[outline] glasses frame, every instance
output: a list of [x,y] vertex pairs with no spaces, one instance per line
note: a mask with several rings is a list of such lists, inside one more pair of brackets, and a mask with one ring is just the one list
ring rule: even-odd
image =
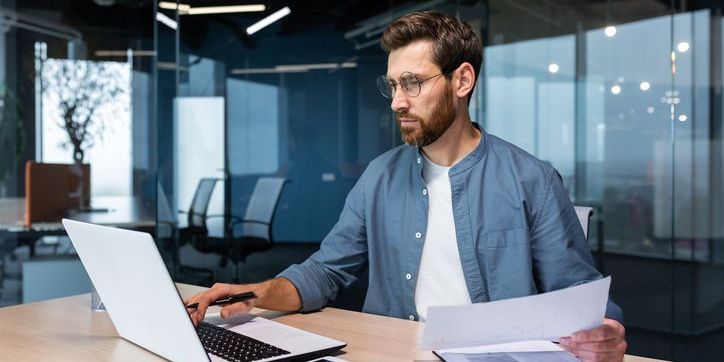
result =
[[[380,75],[377,79],[377,85],[380,92],[385,98],[392,99],[396,93],[398,85],[400,85],[407,96],[413,98],[418,96],[421,92],[423,83],[429,80],[437,77],[441,75],[447,75],[452,72],[441,72],[421,80],[419,79],[417,75],[409,71],[405,71],[400,76],[399,81],[389,78],[385,75]],[[407,74],[413,77],[417,83],[417,88],[416,92],[411,92],[406,87],[401,84],[403,78],[408,77]],[[391,85],[391,92],[389,95],[385,93],[384,89],[389,87]]]

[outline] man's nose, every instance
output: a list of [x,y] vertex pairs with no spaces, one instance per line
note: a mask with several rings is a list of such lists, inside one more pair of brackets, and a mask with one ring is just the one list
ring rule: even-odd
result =
[[394,112],[400,112],[405,111],[409,109],[409,100],[407,96],[403,90],[397,89],[394,93],[392,97],[391,108]]

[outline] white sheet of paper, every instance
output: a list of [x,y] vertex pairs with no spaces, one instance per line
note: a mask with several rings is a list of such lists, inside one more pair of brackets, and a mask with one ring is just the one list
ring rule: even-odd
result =
[[542,294],[504,300],[460,306],[445,306],[429,307],[420,348],[424,350],[460,348],[532,340],[541,340],[556,341],[561,337],[568,336],[575,332],[600,326],[604,319],[611,278],[607,277],[602,279],[573,287]]
[[563,351],[565,350],[558,345],[549,341],[541,340],[534,340],[532,341],[525,341],[488,345],[462,348],[438,350],[435,352],[442,353],[497,353],[520,352],[542,352],[546,351],[554,352]]

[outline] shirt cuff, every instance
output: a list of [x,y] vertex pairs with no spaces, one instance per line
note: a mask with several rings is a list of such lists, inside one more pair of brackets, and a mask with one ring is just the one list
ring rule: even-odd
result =
[[326,303],[326,299],[319,291],[319,287],[315,282],[315,278],[311,276],[315,274],[299,265],[296,264],[291,266],[276,276],[288,279],[296,288],[300,297],[302,305],[300,312],[309,312],[318,310],[324,307]]

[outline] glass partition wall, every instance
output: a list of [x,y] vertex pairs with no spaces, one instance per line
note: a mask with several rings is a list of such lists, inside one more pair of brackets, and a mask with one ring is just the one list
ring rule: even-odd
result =
[[155,119],[152,112],[155,80],[155,52],[153,46],[153,3],[142,1],[110,2],[66,1],[10,1],[0,1],[0,160],[0,306],[29,302],[88,292],[92,286],[60,223],[62,217],[149,231],[155,228],[155,184],[156,170]]
[[[630,353],[675,360],[717,360],[724,319],[722,188],[722,25],[721,6],[695,2],[629,1],[459,1],[266,3],[260,12],[194,15],[192,9],[208,3],[193,0],[157,5],[155,26],[158,57],[157,102],[158,140],[159,240],[166,240],[169,262],[178,280],[204,284],[216,281],[255,281],[269,277],[311,254],[337,219],[346,195],[370,160],[401,142],[388,101],[378,94],[373,79],[386,71],[386,56],[378,46],[382,30],[394,18],[415,10],[433,9],[457,16],[479,31],[484,43],[484,63],[470,107],[472,118],[488,131],[513,143],[554,166],[560,172],[573,203],[595,208],[589,240],[598,269],[613,277],[613,298],[625,311]],[[239,259],[220,240],[235,240],[238,231],[228,226],[248,213],[259,178],[280,177],[287,180],[273,214],[271,230],[274,248]],[[194,236],[194,198],[201,190],[200,179],[215,179],[208,203],[207,231]],[[337,301],[338,307],[359,308],[364,294],[364,281]],[[282,9],[284,16],[259,30],[252,24]]]

